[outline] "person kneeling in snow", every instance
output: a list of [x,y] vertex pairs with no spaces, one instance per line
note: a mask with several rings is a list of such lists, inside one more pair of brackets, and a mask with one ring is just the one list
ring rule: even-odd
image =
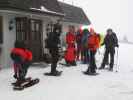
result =
[[65,60],[67,64],[67,66],[72,66],[70,65],[75,66],[76,66],[76,60],[75,62],[76,54],[76,50],[74,46],[68,46],[67,50],[65,54]]
[[76,66],[76,50],[75,45],[76,41],[76,37],[74,29],[74,27],[70,27],[69,30],[69,31],[66,36],[67,49],[65,55],[65,60],[68,66],[72,66],[70,65],[75,66]]
[[29,66],[31,65],[32,57],[32,52],[27,49],[26,50],[26,46],[23,41],[16,41],[15,44],[14,48],[11,50],[11,59],[13,60],[14,64],[14,78],[17,79],[16,84],[17,86],[21,85],[21,83],[25,81],[26,77],[25,79]]
[[97,50],[99,47],[99,41],[100,43],[99,37],[94,31],[93,29],[90,29],[90,33],[91,33],[89,37],[88,38],[88,48],[90,51],[90,59],[88,68],[86,72],[84,73],[87,74],[95,74],[96,72],[97,67],[96,64],[95,59],[95,55],[97,51]]

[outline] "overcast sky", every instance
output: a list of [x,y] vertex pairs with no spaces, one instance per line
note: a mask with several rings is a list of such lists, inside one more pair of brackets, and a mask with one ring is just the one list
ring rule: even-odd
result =
[[[110,27],[116,32],[119,37],[120,38],[121,38],[125,35],[127,35],[129,40],[131,41],[132,40],[133,42],[133,0],[68,0],[64,0],[66,3],[72,4],[72,1],[74,2],[74,5],[81,7],[82,7],[88,17],[91,21],[94,27],[97,32],[104,32],[105,34],[106,29]],[[58,1],[63,1],[63,0],[60,0]]]

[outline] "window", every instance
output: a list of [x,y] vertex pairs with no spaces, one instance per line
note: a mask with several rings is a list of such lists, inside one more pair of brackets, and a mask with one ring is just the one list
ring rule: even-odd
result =
[[25,41],[23,40],[28,40],[29,38],[27,32],[28,34],[28,19],[25,17],[19,17],[17,18],[16,19],[16,40]]
[[0,44],[3,43],[3,19],[1,15],[0,18]]

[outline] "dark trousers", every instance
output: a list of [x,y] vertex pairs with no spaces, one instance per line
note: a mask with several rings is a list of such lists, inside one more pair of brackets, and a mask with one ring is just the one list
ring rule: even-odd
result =
[[57,65],[59,58],[59,54],[58,49],[51,49],[50,51],[52,59],[51,57],[51,73],[57,72],[56,71]]
[[[79,60],[80,55],[82,51],[81,50],[81,46],[77,46],[77,60]],[[82,55],[81,56],[82,58]]]
[[84,55],[83,63],[85,63],[85,64],[89,62],[89,52],[88,48],[84,48],[83,56]]
[[93,73],[97,72],[95,71],[97,67],[96,65],[95,58],[96,51],[90,51],[90,57],[89,66],[87,71]]
[[20,79],[20,81],[25,79],[26,75],[27,75],[28,69],[31,64],[31,62],[26,62],[24,63],[14,63],[15,70],[14,68],[15,72],[15,76],[19,82]]
[[20,77],[21,79],[25,79],[26,76],[30,65],[31,65],[31,62],[25,62],[27,63],[23,63],[22,66],[22,70],[20,70]]
[[108,62],[109,56],[110,54],[110,68],[113,68],[114,62],[114,60],[115,48],[106,48],[103,61],[101,67],[105,68],[106,63]]

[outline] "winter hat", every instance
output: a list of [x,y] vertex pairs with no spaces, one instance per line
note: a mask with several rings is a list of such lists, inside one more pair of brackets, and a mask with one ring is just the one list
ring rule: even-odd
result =
[[89,33],[89,30],[88,29],[84,29],[83,32],[84,33]]
[[112,32],[114,31],[110,28],[106,30],[108,31],[106,32]]

